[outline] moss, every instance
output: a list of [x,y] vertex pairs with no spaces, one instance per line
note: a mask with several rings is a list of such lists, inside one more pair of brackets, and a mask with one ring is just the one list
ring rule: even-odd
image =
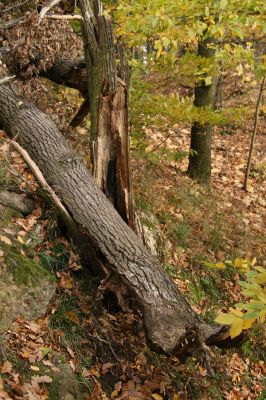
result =
[[15,252],[11,251],[7,256],[6,261],[9,271],[12,273],[14,280],[18,286],[25,285],[37,286],[43,279],[47,279],[51,281],[55,281],[55,278],[49,274],[46,270],[37,263]]
[[1,215],[0,220],[0,228],[5,227],[11,220],[13,216],[19,216],[21,215],[14,210],[8,207],[1,204],[0,205],[0,211]]

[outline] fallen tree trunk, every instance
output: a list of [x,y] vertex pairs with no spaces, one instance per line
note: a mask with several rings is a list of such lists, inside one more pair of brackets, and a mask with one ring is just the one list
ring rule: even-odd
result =
[[87,73],[86,68],[86,64],[84,59],[71,60],[67,59],[56,59],[52,67],[45,71],[40,71],[40,75],[58,84],[64,85],[75,89],[79,90],[81,94],[85,97],[87,97],[88,90]]
[[46,180],[57,194],[79,228],[81,233],[87,235],[98,259],[105,264],[106,268],[117,276],[129,290],[132,296],[136,298],[143,316],[148,338],[154,346],[167,353],[175,351],[180,352],[185,348],[194,344],[203,349],[206,343],[215,343],[218,336],[224,329],[220,326],[211,326],[205,323],[191,307],[186,299],[179,291],[175,283],[165,272],[157,260],[150,254],[141,241],[119,215],[107,198],[95,183],[82,161],[69,146],[53,122],[33,105],[18,96],[13,87],[9,84],[0,86],[0,126],[4,128],[9,135],[16,138],[17,142],[26,149],[32,158],[38,165]]
[[74,128],[81,124],[84,119],[90,111],[90,104],[88,94],[88,80],[87,76],[86,63],[84,59],[71,60],[67,59],[56,59],[52,67],[45,71],[41,70],[40,72],[40,76],[44,77],[56,83],[72,88],[77,89],[85,99],[69,125]]

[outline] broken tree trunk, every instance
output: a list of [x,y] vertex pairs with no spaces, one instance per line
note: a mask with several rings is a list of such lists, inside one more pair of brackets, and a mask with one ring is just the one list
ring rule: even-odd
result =
[[90,101],[91,129],[91,148],[94,178],[99,186],[105,193],[124,220],[131,228],[135,229],[135,216],[132,192],[129,152],[128,119],[128,96],[126,83],[119,78],[116,63],[116,50],[113,36],[112,23],[109,17],[103,15],[102,5],[100,1],[80,0],[80,6],[83,18],[83,38],[88,80],[88,93]]
[[157,259],[152,256],[129,226],[124,222],[111,203],[96,184],[81,160],[69,146],[53,122],[33,105],[18,96],[13,87],[9,85],[0,85],[0,125],[12,137],[16,137],[17,142],[26,149],[32,158],[37,164],[47,181],[60,198],[62,203],[68,211],[79,228],[82,235],[86,235],[91,242],[82,244],[92,246],[97,257],[106,266],[107,270],[115,274],[128,289],[130,293],[137,301],[143,316],[148,338],[153,345],[167,353],[175,351],[181,352],[184,348],[193,344],[204,347],[204,343],[213,343],[223,330],[222,326],[212,326],[205,323],[191,307],[186,299],[179,291],[175,283],[162,268]]

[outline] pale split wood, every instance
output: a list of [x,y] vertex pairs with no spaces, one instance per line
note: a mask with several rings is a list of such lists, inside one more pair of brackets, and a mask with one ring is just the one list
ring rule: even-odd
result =
[[52,0],[50,3],[42,8],[39,14],[39,18],[38,22],[40,23],[41,21],[49,11],[51,9],[55,6],[59,4],[62,0]]

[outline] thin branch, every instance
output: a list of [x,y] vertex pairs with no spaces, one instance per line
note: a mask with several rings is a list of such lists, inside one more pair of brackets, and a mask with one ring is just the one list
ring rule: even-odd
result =
[[3,77],[5,78],[0,79],[0,85],[5,84],[8,82],[9,82],[15,79],[16,77],[16,75],[12,75],[14,76]]
[[65,15],[56,14],[52,15],[47,15],[42,18],[48,19],[59,20],[83,20],[83,18],[82,16],[77,14],[78,15]]
[[10,20],[4,23],[0,26],[0,31],[4,30],[9,29],[17,25],[17,24],[26,22],[29,19],[29,15],[25,15],[27,16],[22,16],[18,18]]
[[21,7],[30,1],[31,0],[26,0],[22,1],[22,2],[9,7],[2,10],[0,10],[0,13],[4,13],[9,12],[17,8],[20,8]]
[[51,8],[52,8],[61,2],[61,0],[52,0],[48,5],[43,7],[40,12],[39,15],[39,21],[37,22],[41,23],[40,22],[45,16]]
[[256,106],[255,115],[254,126],[251,141],[247,166],[246,170],[244,183],[243,188],[246,192],[247,191],[248,181],[250,171],[252,155],[256,136],[258,121],[259,108],[263,92],[266,76],[264,76],[261,83],[260,90]]
[[42,188],[52,200],[56,207],[58,209],[63,220],[71,226],[77,225],[76,224],[73,219],[57,195],[48,184],[39,168],[32,159],[27,151],[20,146],[17,142],[13,141],[12,140],[12,144],[19,153],[23,158],[25,162],[31,170],[37,181]]
[[150,153],[155,151],[166,142],[169,137],[179,132],[183,129],[185,128],[182,128],[184,127],[180,128],[176,131],[171,132],[157,145],[150,150]]

